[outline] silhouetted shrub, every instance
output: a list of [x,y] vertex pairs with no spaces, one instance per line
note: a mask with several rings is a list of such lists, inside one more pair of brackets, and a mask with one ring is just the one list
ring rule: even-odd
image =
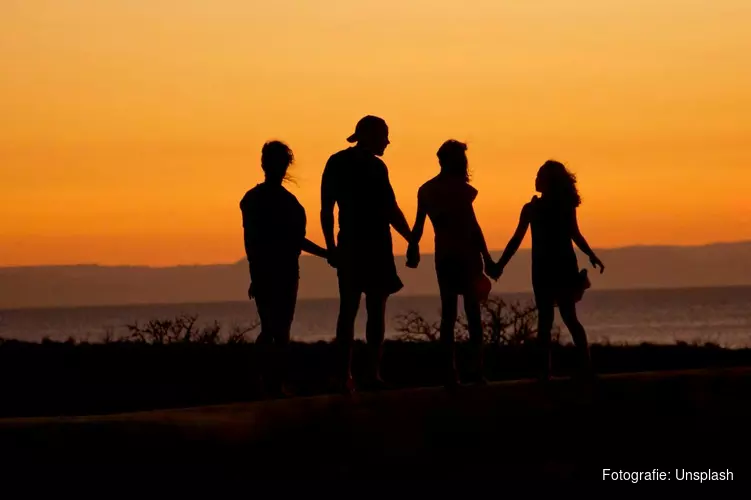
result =
[[[222,325],[216,320],[210,325],[200,327],[196,325],[198,317],[194,315],[182,315],[172,319],[152,319],[142,326],[138,322],[126,325],[129,332],[127,336],[116,340],[119,341],[128,341],[140,343],[161,345],[178,343],[219,344],[241,344],[249,342],[248,335],[260,326],[258,321],[254,322],[246,327],[235,326],[226,334],[222,332]],[[113,342],[113,335],[105,336],[105,343]]]
[[[487,344],[502,346],[520,346],[530,344],[535,340],[537,333],[537,309],[534,302],[525,303],[517,302],[508,303],[499,297],[490,297],[482,306],[482,318],[484,338]],[[413,310],[405,314],[397,316],[399,340],[408,341],[438,341],[440,336],[440,322],[429,322],[421,315]],[[468,327],[465,315],[460,313],[455,329],[455,338],[460,341],[466,341],[469,336]],[[560,341],[560,329],[555,325],[552,334],[552,341],[557,345]]]

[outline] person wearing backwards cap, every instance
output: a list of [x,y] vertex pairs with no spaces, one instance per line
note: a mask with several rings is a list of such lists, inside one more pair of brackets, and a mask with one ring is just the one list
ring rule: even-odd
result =
[[[340,306],[336,332],[343,389],[351,393],[355,388],[351,367],[355,323],[362,294],[365,294],[367,316],[366,337],[370,355],[371,381],[376,387],[384,385],[379,371],[385,330],[385,310],[388,297],[402,289],[403,284],[398,275],[393,254],[391,231],[392,226],[405,240],[410,241],[411,232],[407,221],[397,202],[385,163],[380,158],[389,144],[388,127],[382,118],[368,115],[358,121],[355,132],[346,140],[354,145],[331,156],[328,160],[322,176],[321,195],[321,223],[331,265],[337,269],[340,299]],[[338,205],[339,232],[336,240],[334,230],[334,205]]]

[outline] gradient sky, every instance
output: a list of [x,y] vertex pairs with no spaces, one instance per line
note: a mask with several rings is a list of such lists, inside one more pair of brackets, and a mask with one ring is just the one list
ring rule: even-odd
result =
[[[549,157],[566,162],[578,175],[583,199],[579,224],[593,247],[612,247],[639,244],[695,244],[751,238],[751,3],[746,0],[527,0],[523,2],[423,0],[275,0],[261,3],[244,0],[5,0],[0,3],[0,214],[0,266],[79,263],[164,265],[230,262],[243,257],[241,218],[238,203],[245,191],[261,180],[260,149],[266,139],[283,139],[296,151],[295,184],[289,186],[308,210],[308,236],[322,243],[318,214],[320,174],[329,155],[347,146],[345,140],[362,114],[382,115],[390,125],[392,145],[384,155],[399,200],[410,222],[414,219],[417,187],[437,172],[436,150],[446,138],[468,141],[473,183],[480,191],[475,207],[491,248],[503,248],[515,227],[521,206],[533,196],[535,170]],[[432,249],[432,232],[426,232],[424,249]],[[404,251],[405,244],[396,238],[395,250]]]

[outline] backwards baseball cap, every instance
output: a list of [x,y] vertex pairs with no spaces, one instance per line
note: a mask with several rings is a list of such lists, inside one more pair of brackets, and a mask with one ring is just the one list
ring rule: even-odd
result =
[[355,131],[352,135],[347,138],[348,142],[353,143],[362,139],[363,137],[375,134],[381,134],[387,131],[387,127],[386,122],[382,118],[370,115],[367,115],[359,120],[356,126]]

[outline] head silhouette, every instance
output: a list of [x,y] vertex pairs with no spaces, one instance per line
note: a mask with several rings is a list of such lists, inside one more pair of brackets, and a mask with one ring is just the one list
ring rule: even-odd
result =
[[574,207],[579,207],[581,200],[576,184],[576,176],[572,173],[560,162],[549,160],[544,163],[538,171],[535,183],[536,190],[553,201]]
[[441,173],[445,175],[455,177],[466,182],[469,182],[468,161],[466,154],[467,148],[466,144],[452,139],[444,142],[437,152],[437,156],[441,167]]
[[355,143],[369,151],[376,156],[382,156],[386,148],[390,143],[388,136],[388,127],[383,119],[379,117],[368,115],[359,120],[356,126],[355,132],[347,139],[348,142]]
[[284,143],[280,141],[271,141],[264,144],[262,149],[261,164],[267,182],[276,183],[282,183],[287,177],[287,171],[289,167],[294,161],[294,156],[292,150]]

